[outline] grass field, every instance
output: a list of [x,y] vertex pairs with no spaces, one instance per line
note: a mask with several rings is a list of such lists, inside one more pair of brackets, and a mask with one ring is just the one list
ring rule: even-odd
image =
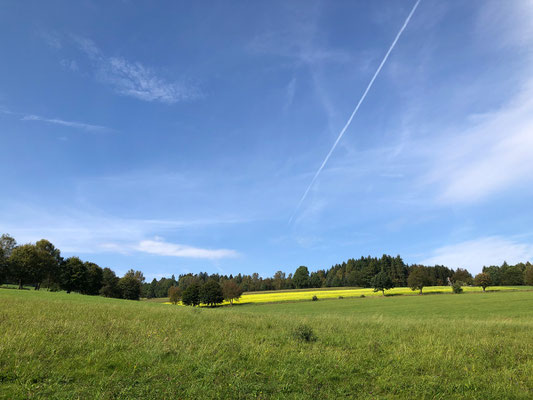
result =
[[[216,399],[276,398],[303,399],[371,398],[462,399],[529,399],[533,397],[533,291],[506,291],[475,294],[377,297],[311,302],[291,302],[272,304],[255,304],[209,309],[170,306],[154,303],[108,299],[70,294],[0,289],[0,398],[11,399],[42,398],[167,399],[173,398]],[[299,339],[295,334],[302,325],[312,329],[317,340],[308,342]]]
[[[325,288],[321,289],[303,289],[279,291],[251,292],[244,293],[237,303],[239,304],[264,303],[269,303],[303,301],[311,300],[315,295],[320,300],[331,299],[360,297],[377,296],[383,296],[382,292],[375,292],[370,288]],[[414,291],[404,286],[385,291],[385,296],[414,295],[418,295],[419,291]],[[424,293],[429,294],[452,293],[451,286],[434,286],[424,288]],[[533,290],[533,287],[515,286],[500,287],[491,287],[486,290],[490,291],[528,290]],[[482,292],[482,287],[470,287],[463,287],[464,292]],[[169,305],[168,299],[152,299],[156,302],[163,302]],[[222,305],[227,305],[230,303],[226,301]]]

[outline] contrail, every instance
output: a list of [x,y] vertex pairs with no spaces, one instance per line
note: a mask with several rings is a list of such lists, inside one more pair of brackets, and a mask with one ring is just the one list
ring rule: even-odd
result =
[[299,202],[292,216],[290,217],[289,222],[290,223],[296,214],[304,200],[305,200],[312,186],[328,161],[331,155],[355,116],[366,97],[374,82],[395,46],[417,8],[421,0],[417,0],[408,16],[385,55],[379,66],[373,76],[348,120],[341,131],[329,152],[314,176]]

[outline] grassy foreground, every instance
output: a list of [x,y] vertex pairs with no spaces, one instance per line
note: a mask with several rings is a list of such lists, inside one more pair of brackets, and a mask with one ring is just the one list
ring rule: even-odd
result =
[[[380,297],[311,302],[235,306],[215,309],[198,309],[60,293],[0,289],[0,398],[103,398],[142,399],[183,398],[208,399],[269,398],[327,398],[415,398],[528,399],[533,397],[533,292],[499,292],[457,295]],[[312,329],[317,339],[310,342],[299,340],[294,331],[303,324]]]

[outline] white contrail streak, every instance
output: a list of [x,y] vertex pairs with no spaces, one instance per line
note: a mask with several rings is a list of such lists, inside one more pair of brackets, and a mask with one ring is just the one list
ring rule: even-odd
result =
[[332,154],[347,129],[350,125],[352,121],[366,97],[374,82],[395,46],[417,8],[421,0],[417,0],[412,9],[381,62],[373,76],[348,120],[341,131],[329,152],[314,176],[299,202],[293,214],[289,220],[289,224],[296,214],[303,202],[306,198],[310,190]]

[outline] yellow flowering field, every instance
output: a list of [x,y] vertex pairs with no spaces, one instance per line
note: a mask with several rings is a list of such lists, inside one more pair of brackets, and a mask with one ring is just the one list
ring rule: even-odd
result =
[[[311,300],[315,295],[319,299],[333,299],[341,297],[345,298],[365,296],[365,297],[374,296],[382,296],[382,292],[375,292],[370,288],[348,288],[328,289],[312,289],[284,291],[252,292],[245,292],[242,296],[236,303],[240,304],[286,302]],[[407,287],[400,287],[385,291],[385,295],[418,295],[418,291],[413,291]],[[452,293],[451,286],[433,286],[424,288],[423,293]],[[498,286],[500,287],[489,287],[486,291],[503,291],[525,289],[525,287]],[[475,287],[463,286],[464,292],[482,292],[481,287]],[[229,302],[224,302],[223,305],[229,304]],[[171,304],[169,301],[163,304]]]

